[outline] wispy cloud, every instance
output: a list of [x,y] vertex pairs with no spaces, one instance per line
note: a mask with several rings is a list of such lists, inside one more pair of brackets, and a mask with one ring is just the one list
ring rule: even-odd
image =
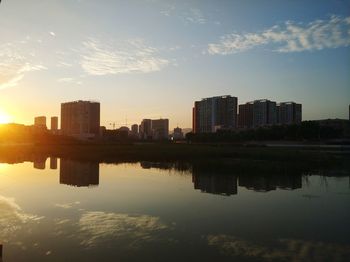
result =
[[319,50],[327,48],[331,48],[346,47],[350,45],[350,17],[331,16],[328,20],[316,20],[307,24],[296,23],[289,21],[286,22],[282,25],[276,25],[268,29],[261,32],[253,33],[236,34],[236,33],[222,36],[219,42],[209,44],[207,50],[209,54],[219,54],[223,55],[239,53],[259,46],[271,44],[273,50],[280,52],[295,52]]
[[158,217],[143,215],[134,215],[113,213],[97,212],[88,212],[83,214],[78,224],[80,228],[80,232],[79,236],[83,238],[83,240],[81,244],[88,247],[97,245],[111,239],[117,240],[122,238],[124,243],[130,243],[135,245],[137,241],[150,241],[152,238],[154,233],[168,228],[168,226],[162,223]]
[[158,56],[158,49],[146,45],[143,40],[130,40],[117,43],[107,44],[103,44],[96,39],[91,38],[83,42],[83,47],[80,64],[84,71],[92,75],[100,75],[117,74],[138,72],[145,73],[159,71],[164,67],[169,64],[169,61]]
[[207,21],[202,12],[200,9],[192,8],[188,11],[184,13],[183,18],[188,22],[194,23],[197,24],[205,24]]
[[17,86],[18,84],[27,72],[44,70],[46,67],[40,64],[37,64],[32,61],[35,56],[34,52],[28,52],[28,54],[23,54],[20,47],[27,42],[24,41],[23,42],[13,43],[8,43],[0,46],[0,89],[2,89]]

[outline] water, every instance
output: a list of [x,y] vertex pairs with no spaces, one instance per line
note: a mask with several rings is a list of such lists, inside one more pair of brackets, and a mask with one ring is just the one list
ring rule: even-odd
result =
[[50,158],[16,164],[0,164],[0,241],[3,245],[3,262],[38,261],[230,261],[350,261],[350,179],[345,173],[335,170],[324,173],[268,174],[237,172],[233,170],[217,171],[186,164],[174,168],[173,164],[144,162],[132,164],[110,164],[86,163]]

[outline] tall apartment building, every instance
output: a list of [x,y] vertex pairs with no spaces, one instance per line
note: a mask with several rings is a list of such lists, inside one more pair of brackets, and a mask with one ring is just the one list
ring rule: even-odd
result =
[[38,128],[47,129],[46,122],[46,116],[37,116],[39,117],[35,117],[34,120],[34,126]]
[[152,120],[151,124],[152,130],[152,135],[153,139],[157,140],[168,139],[169,137],[169,120],[167,119],[155,119],[157,120]]
[[62,134],[66,135],[75,136],[82,138],[89,138],[94,137],[99,135],[100,127],[100,103],[96,102],[88,101],[80,101],[76,101],[64,103],[61,104],[61,130]]
[[265,99],[261,100],[255,100],[253,103],[253,127],[260,127],[265,126],[274,125],[277,123],[276,102]]
[[196,133],[209,133],[214,132],[218,129],[224,128],[231,129],[236,127],[237,117],[237,97],[227,96],[219,96],[215,97],[205,98],[200,101],[196,101],[194,105],[193,112],[193,131]]
[[149,119],[143,119],[140,126],[139,130],[140,138],[143,139],[152,139],[157,140],[168,139],[169,135],[169,120],[167,119],[157,119],[153,120]]
[[282,102],[277,105],[277,123],[280,124],[284,125],[295,124],[300,124],[302,120],[302,105],[294,102]]
[[253,115],[254,103],[252,102],[246,102],[248,103],[239,105],[238,124],[238,126],[239,128],[248,129],[253,127]]
[[152,120],[150,119],[143,119],[139,128],[140,138],[143,139],[150,139],[152,136]]
[[51,131],[57,131],[58,129],[58,117],[54,116],[55,117],[51,117]]

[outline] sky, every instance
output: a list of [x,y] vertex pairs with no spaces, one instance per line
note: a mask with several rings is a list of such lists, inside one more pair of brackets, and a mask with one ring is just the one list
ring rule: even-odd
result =
[[101,124],[109,128],[140,123],[143,118],[170,118],[170,129],[178,126],[187,128],[192,126],[192,108],[194,101],[213,96],[230,95],[238,97],[239,104],[258,99],[267,98],[277,102],[294,101],[303,104],[303,119],[348,118],[350,99],[350,1],[335,0],[331,1],[281,0],[213,1],[199,0],[195,1],[139,0],[118,1],[106,0],[2,0],[0,6],[0,122],[8,121],[27,124],[32,124],[35,116],[44,115],[48,117],[60,115],[60,103],[77,100],[92,100],[101,102]]

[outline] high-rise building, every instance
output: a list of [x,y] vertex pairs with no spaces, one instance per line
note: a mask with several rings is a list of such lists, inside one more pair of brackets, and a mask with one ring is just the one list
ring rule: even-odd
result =
[[194,105],[193,112],[193,131],[196,133],[208,133],[215,132],[219,129],[232,129],[236,127],[237,117],[237,97],[233,97],[229,95],[224,96],[219,96],[215,97],[205,98],[200,101],[196,101]]
[[244,129],[248,129],[253,127],[253,115],[254,103],[252,102],[247,102],[249,103],[239,105],[238,123],[238,127]]
[[88,101],[80,101],[69,102],[61,104],[61,130],[62,134],[67,135],[76,136],[82,138],[88,138],[98,136],[100,131],[100,103],[96,102]]
[[34,126],[38,128],[47,129],[46,122],[46,116],[38,116],[34,118]]
[[194,133],[198,133],[199,131],[200,121],[199,123],[200,107],[200,101],[195,101],[192,113],[192,132]]
[[277,105],[277,123],[280,124],[284,125],[295,124],[300,124],[302,120],[302,105],[294,102],[282,102]]
[[51,131],[57,131],[58,129],[58,117],[54,116],[55,117],[51,117]]
[[277,123],[276,102],[265,99],[261,100],[255,100],[253,103],[253,127],[261,127],[265,126],[274,125]]
[[152,120],[150,119],[143,119],[140,126],[139,131],[141,140],[142,139],[148,139],[152,138]]
[[155,120],[151,120],[152,136],[153,139],[157,140],[168,139],[169,137],[169,120],[167,119],[157,119]]

